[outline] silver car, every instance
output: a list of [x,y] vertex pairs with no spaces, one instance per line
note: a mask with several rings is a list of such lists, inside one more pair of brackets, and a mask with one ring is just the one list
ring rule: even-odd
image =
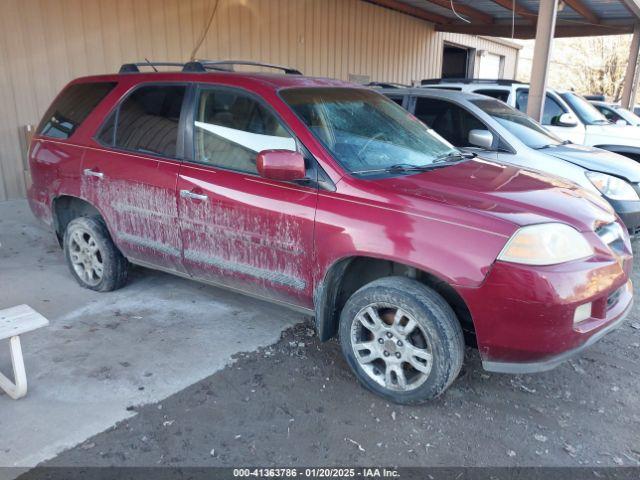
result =
[[633,235],[640,233],[640,165],[629,158],[597,148],[573,144],[561,140],[525,114],[494,98],[476,94],[423,88],[382,88],[378,90],[408,110],[429,127],[454,146],[476,153],[480,156],[566,178],[604,197],[613,207]]

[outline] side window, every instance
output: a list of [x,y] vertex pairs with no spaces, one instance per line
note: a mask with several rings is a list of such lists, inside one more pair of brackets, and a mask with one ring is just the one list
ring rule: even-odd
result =
[[253,98],[243,93],[219,89],[204,89],[199,94],[194,125],[195,161],[228,169],[249,173],[257,173],[256,158],[260,151],[270,149],[296,150],[296,142],[273,113]]
[[473,129],[480,129],[485,130],[488,128],[484,124],[468,111],[457,105],[446,101],[426,98],[418,98],[416,102],[415,116],[428,126],[434,130],[453,145],[459,147],[471,146],[468,141],[469,132]]
[[102,140],[109,140],[110,136],[109,131],[115,121],[115,142],[115,146],[125,149],[175,158],[178,138],[180,114],[185,94],[186,87],[181,85],[150,85],[138,88],[130,95],[124,101],[120,106],[115,119],[109,119],[105,124],[98,138]]
[[388,98],[400,106],[402,106],[403,105],[404,97],[402,96],[388,96]]
[[542,120],[542,125],[551,125],[555,124],[558,118],[565,112],[561,105],[554,99],[548,95],[546,95],[543,113]]
[[441,86],[429,85],[425,88],[431,88],[444,90],[457,91],[462,91],[462,88],[460,87],[446,86]]
[[614,123],[620,120],[624,120],[623,118],[612,109],[605,107],[600,106],[596,106],[596,107],[607,119],[608,120]]
[[507,103],[509,96],[509,90],[495,89],[481,89],[473,91],[474,93],[491,97],[502,101]]
[[[559,116],[566,112],[560,104],[547,93],[545,100],[541,124],[546,125],[553,125]],[[517,91],[516,100],[516,108],[526,114],[527,109],[529,90],[521,89]]]
[[75,84],[68,87],[60,94],[46,112],[37,129],[37,134],[53,138],[68,139],[95,108],[115,86],[116,82],[98,82],[96,83],[89,83]]

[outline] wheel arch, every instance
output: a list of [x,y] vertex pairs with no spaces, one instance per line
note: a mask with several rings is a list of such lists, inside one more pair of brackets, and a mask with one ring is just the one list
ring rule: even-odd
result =
[[87,217],[98,216],[106,222],[104,217],[97,207],[86,200],[76,196],[71,195],[61,194],[52,200],[51,208],[54,230],[61,247],[65,230],[68,224],[74,219],[82,216]]
[[414,279],[438,292],[452,308],[458,319],[465,335],[465,339],[468,344],[475,346],[475,330],[470,311],[462,297],[449,282],[426,270],[394,260],[363,255],[356,255],[343,258],[336,261],[328,268],[321,283],[314,293],[315,315],[316,328],[321,341],[329,340],[337,335],[340,314],[348,298],[361,287],[382,277],[399,275]]

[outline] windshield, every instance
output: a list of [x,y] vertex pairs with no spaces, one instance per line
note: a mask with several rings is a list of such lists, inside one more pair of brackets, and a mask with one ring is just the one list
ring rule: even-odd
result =
[[280,91],[282,98],[294,111],[344,168],[351,173],[363,173],[388,169],[398,165],[424,167],[459,152],[436,133],[392,101],[380,94],[372,91],[354,88],[295,88]]
[[521,112],[499,101],[495,100],[483,99],[470,101],[493,118],[501,125],[526,145],[531,148],[538,149],[549,146],[562,144],[561,140],[532,119]]
[[588,125],[601,124],[605,124],[609,123],[605,116],[600,112],[590,103],[586,99],[572,92],[566,92],[561,94],[561,96],[569,105],[583,123]]

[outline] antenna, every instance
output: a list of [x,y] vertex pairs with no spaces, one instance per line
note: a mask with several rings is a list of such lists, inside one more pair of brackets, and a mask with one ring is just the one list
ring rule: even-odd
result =
[[155,72],[158,72],[157,68],[148,60],[149,59],[145,57],[144,59],[147,63],[148,65],[152,67]]

